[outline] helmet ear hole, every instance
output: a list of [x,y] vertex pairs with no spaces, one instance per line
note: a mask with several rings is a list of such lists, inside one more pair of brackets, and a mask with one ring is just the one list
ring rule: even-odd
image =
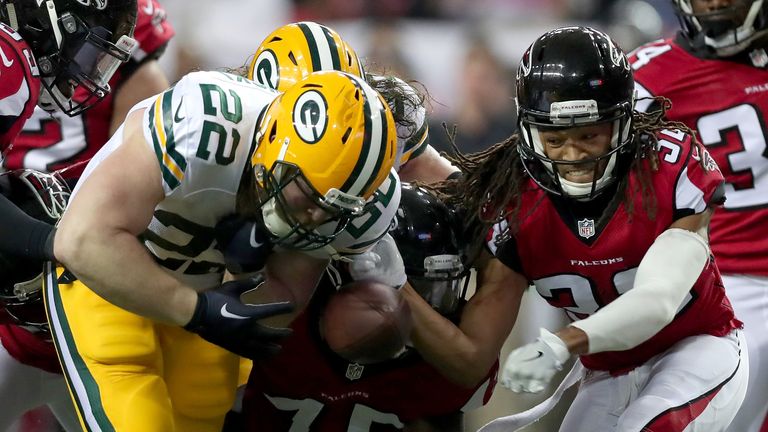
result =
[[276,131],[277,127],[277,123],[278,122],[274,121],[271,126],[268,136],[268,139],[270,143],[274,143],[277,134]]
[[294,54],[292,50],[291,52],[288,53],[288,57],[291,62],[296,66],[298,66],[298,63]]
[[354,96],[355,100],[360,100],[360,92],[358,89],[356,92],[355,90]]

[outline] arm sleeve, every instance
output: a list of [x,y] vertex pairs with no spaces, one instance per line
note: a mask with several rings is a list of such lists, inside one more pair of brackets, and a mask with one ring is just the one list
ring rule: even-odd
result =
[[619,351],[631,349],[649,339],[671,322],[684,299],[709,261],[709,249],[704,239],[696,233],[676,228],[670,228],[659,235],[644,256],[637,271],[632,289],[628,291],[586,319],[570,324],[586,332],[589,339],[589,354],[607,351]]
[[8,199],[0,193],[0,253],[21,256],[36,260],[54,260],[53,251],[53,239],[55,231],[54,226],[38,220],[26,214]]

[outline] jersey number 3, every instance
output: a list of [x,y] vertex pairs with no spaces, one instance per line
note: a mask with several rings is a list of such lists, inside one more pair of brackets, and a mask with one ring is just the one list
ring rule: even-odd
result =
[[753,105],[741,104],[719,112],[702,116],[696,124],[703,144],[712,148],[727,145],[729,149],[735,149],[727,154],[727,166],[721,167],[728,180],[725,191],[727,198],[724,207],[730,210],[743,210],[768,206],[768,148],[766,144],[766,135],[762,119],[762,113]]

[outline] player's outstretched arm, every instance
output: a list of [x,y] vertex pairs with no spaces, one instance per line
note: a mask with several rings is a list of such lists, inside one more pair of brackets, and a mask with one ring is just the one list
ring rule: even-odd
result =
[[570,324],[584,331],[588,339],[588,353],[631,349],[650,338],[672,321],[684,299],[708,263],[710,256],[707,235],[707,229],[713,210],[710,209],[702,213],[684,217],[676,221],[666,230],[659,235],[645,254],[638,268],[632,289],[628,291],[586,319]]
[[458,384],[472,389],[485,378],[499,355],[502,345],[515,323],[522,296],[528,284],[524,277],[509,268],[496,259],[486,255],[481,260],[479,265],[477,288],[476,292],[464,307],[458,327],[435,311],[420,295],[407,284],[403,289],[403,293],[408,301],[414,318],[414,329],[411,335],[413,343],[425,359],[438,369],[444,376]]
[[28,259],[40,261],[53,259],[52,243],[54,230],[52,225],[34,218],[28,215],[14,204],[11,200],[0,194],[0,254],[5,254],[13,256],[22,256]]
[[514,350],[506,360],[501,375],[500,384],[517,392],[539,392],[543,390],[557,371],[571,355],[631,349],[652,337],[673,320],[677,310],[707,264],[710,254],[706,237],[706,230],[713,210],[708,210],[703,213],[679,219],[657,237],[654,243],[647,251],[637,270],[633,288],[587,318],[573,323],[554,334],[541,328],[541,336],[534,342]]
[[186,325],[192,317],[197,301],[196,291],[183,285],[160,268],[136,237],[146,229],[151,220],[155,206],[164,198],[160,169],[157,160],[146,143],[142,131],[142,109],[128,115],[123,132],[122,145],[104,159],[82,183],[61,220],[54,242],[55,257],[95,292],[112,303],[127,310],[158,321],[179,325]]
[[420,155],[415,158],[410,160],[401,167],[398,173],[401,180],[405,182],[418,181],[429,184],[444,180],[453,173],[460,170],[451,164],[448,160],[443,157],[432,147],[428,145]]

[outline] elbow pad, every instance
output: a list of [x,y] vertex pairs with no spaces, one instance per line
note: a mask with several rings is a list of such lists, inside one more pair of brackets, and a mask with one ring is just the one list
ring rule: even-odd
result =
[[608,351],[619,351],[633,348],[652,337],[671,321],[708,262],[710,253],[708,245],[700,235],[684,229],[670,228],[659,235],[644,256],[638,268],[632,289],[628,291],[586,319],[570,324],[586,332],[589,339],[589,353]]

